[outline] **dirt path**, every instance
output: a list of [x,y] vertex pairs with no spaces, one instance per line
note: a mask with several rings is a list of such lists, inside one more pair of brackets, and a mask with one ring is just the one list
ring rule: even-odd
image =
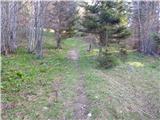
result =
[[73,109],[74,111],[73,116],[74,114],[73,119],[76,120],[88,120],[90,116],[88,113],[89,113],[88,111],[88,107],[89,105],[85,90],[85,85],[84,80],[85,80],[83,72],[80,69],[80,67],[78,62],[80,55],[79,57],[79,52],[75,49],[73,49],[69,51],[68,54],[68,58],[74,62],[75,62],[76,71],[79,73],[78,79],[76,84],[75,87],[76,96],[73,103]]
[[78,50],[74,49],[73,49],[69,51],[68,54],[68,59],[73,60],[71,61],[79,60],[79,54]]

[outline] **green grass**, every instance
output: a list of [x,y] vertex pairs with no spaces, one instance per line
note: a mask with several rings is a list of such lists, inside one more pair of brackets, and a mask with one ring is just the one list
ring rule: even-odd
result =
[[[91,119],[106,120],[156,120],[160,119],[158,111],[160,107],[160,97],[159,93],[160,85],[160,59],[146,56],[136,52],[130,52],[125,61],[121,61],[119,65],[109,69],[104,69],[97,67],[96,57],[99,52],[95,49],[90,52],[86,52],[87,44],[75,38],[72,38],[62,41],[62,49],[58,50],[54,49],[54,37],[53,33],[45,32],[45,39],[43,52],[44,54],[42,59],[38,59],[33,55],[27,53],[25,49],[21,48],[18,49],[16,54],[13,54],[6,57],[2,55],[2,80],[1,84],[2,94],[2,103],[9,106],[16,105],[12,108],[6,109],[2,112],[2,118],[5,120],[20,120],[24,119],[35,120],[37,119],[42,120],[52,119],[56,120],[65,118],[69,120],[73,119],[73,108],[72,103],[74,102],[75,92],[75,86],[79,77],[79,74],[76,69],[76,63],[67,59],[67,52],[72,48],[78,49],[80,53],[80,59],[78,62],[80,66],[80,70],[83,72],[85,79],[85,88],[89,102],[89,106],[88,111],[92,113]],[[54,91],[56,88],[58,92],[58,100],[56,100]],[[109,51],[115,53],[115,48],[111,48]],[[54,84],[58,83],[58,87]],[[121,59],[117,57],[117,59]]]
[[[54,49],[54,43],[51,37],[50,33],[45,33],[45,39],[47,39],[44,44],[45,48],[43,53],[44,53],[43,59],[37,59],[33,54],[28,54],[25,50],[21,48],[17,50],[17,53],[13,55],[9,55],[8,57],[2,56],[2,86],[1,84],[2,92],[2,103],[9,105],[13,103],[16,104],[16,108],[3,111],[2,114],[3,118],[9,120],[18,119],[16,113],[19,114],[19,119],[22,119],[23,116],[29,119],[36,119],[37,116],[39,116],[39,119],[59,119],[62,115],[62,113],[71,116],[72,110],[67,109],[65,113],[63,110],[63,105],[64,99],[66,102],[72,100],[75,94],[73,90],[74,89],[74,85],[77,79],[77,73],[75,72],[75,68],[74,63],[67,59],[67,53],[69,49],[74,45],[68,45],[72,40],[74,44],[73,39],[63,44],[64,49],[60,50]],[[53,102],[49,108],[48,105],[48,100],[50,96],[49,93],[54,93],[54,85],[53,87],[54,82],[62,82],[62,86],[58,89],[58,94],[61,94],[58,98],[58,102]],[[44,107],[48,107],[50,110],[43,110]],[[29,96],[31,100],[27,100]],[[51,42],[53,45],[51,48]],[[39,95],[40,92],[43,95]]]
[[[142,120],[140,119],[148,120],[153,119],[151,120],[156,120],[160,119],[159,113],[160,103],[160,96],[159,92],[160,84],[160,61],[158,58],[154,58],[149,56],[145,56],[139,53],[133,52],[130,53],[125,61],[121,61],[121,63],[115,67],[106,70],[104,69],[96,68],[95,57],[91,51],[90,55],[86,55],[82,57],[80,61],[81,67],[85,74],[86,78],[86,89],[88,97],[91,102],[90,106],[90,110],[92,114],[92,119],[96,119],[119,120]],[[117,59],[121,59],[118,56]]]

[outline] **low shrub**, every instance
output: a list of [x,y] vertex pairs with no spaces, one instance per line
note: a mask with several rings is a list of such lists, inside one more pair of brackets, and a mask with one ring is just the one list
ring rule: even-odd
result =
[[127,54],[127,49],[122,47],[121,49],[120,47],[119,54],[119,55],[122,61],[125,61],[127,58],[128,52]]
[[118,63],[119,65],[118,59],[116,58],[117,57],[112,54],[106,51],[105,52],[101,52],[103,53],[99,56],[98,56],[97,60],[98,62],[98,66],[106,69],[111,68],[117,65]]

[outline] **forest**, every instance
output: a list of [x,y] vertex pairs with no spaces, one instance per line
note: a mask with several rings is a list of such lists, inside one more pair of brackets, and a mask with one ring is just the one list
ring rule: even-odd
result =
[[2,120],[160,120],[160,1],[158,0],[84,0],[65,0],[24,0],[20,1],[12,0],[7,1],[0,0],[0,31],[1,45],[0,58],[1,62],[0,66],[1,74],[1,97],[0,108]]

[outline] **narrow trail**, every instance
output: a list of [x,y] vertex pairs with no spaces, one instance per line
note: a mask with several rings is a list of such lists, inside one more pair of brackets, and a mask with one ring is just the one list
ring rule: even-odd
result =
[[75,87],[76,96],[73,103],[73,111],[74,109],[73,118],[75,120],[87,120],[89,119],[88,114],[88,107],[89,105],[85,90],[85,84],[84,80],[85,80],[84,74],[81,70],[79,65],[79,61],[78,63],[80,56],[78,50],[74,49],[73,49],[69,51],[68,54],[68,58],[74,62],[75,64],[76,69],[77,73],[79,73],[78,79],[76,84]]

